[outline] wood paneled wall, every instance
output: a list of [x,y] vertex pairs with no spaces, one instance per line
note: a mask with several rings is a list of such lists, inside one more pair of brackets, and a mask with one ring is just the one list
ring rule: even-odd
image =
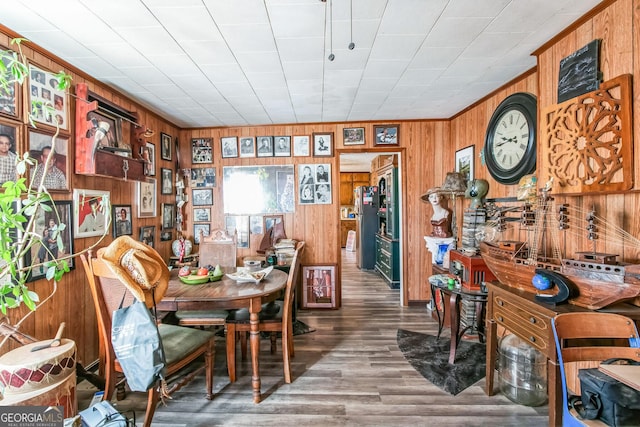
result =
[[[212,214],[212,227],[221,227],[225,224],[222,208],[222,167],[235,165],[328,163],[332,164],[333,204],[326,205],[295,206],[295,213],[285,215],[285,226],[288,237],[306,240],[307,248],[303,263],[340,263],[339,226],[339,152],[379,151],[384,152],[396,150],[400,153],[402,221],[402,273],[405,304],[424,303],[430,298],[426,281],[431,272],[431,258],[425,247],[423,236],[430,233],[431,206],[421,201],[420,196],[428,189],[442,184],[446,173],[454,169],[455,152],[470,145],[475,145],[474,171],[476,177],[487,179],[490,184],[489,197],[515,196],[516,186],[501,186],[490,177],[480,159],[486,128],[493,111],[504,98],[513,93],[523,91],[536,94],[539,108],[555,103],[559,60],[595,38],[602,38],[601,66],[605,81],[620,74],[640,72],[639,44],[640,0],[619,0],[610,2],[537,52],[538,69],[527,73],[450,119],[394,122],[400,125],[400,138],[398,147],[375,147],[372,140],[374,123],[332,123],[181,130],[123,97],[75,71],[73,83],[87,81],[91,90],[125,108],[140,113],[140,122],[157,132],[149,141],[156,144],[156,168],[174,168],[174,163],[160,160],[160,131],[179,138],[183,169],[190,167],[190,139],[196,137],[214,137],[214,161],[217,177]],[[77,341],[80,361],[91,361],[97,357],[96,327],[92,301],[81,266],[77,261],[75,270],[63,279],[55,297],[32,316],[20,329],[40,339],[51,337],[62,320],[67,322],[66,336]],[[282,158],[222,159],[220,155],[220,136],[311,135],[313,132],[334,132],[334,158],[298,157]],[[635,236],[640,236],[640,218],[636,213],[640,202],[636,190],[622,194],[590,195],[565,198],[571,203],[594,208]],[[134,204],[135,187],[133,183],[90,177],[72,176],[72,186],[76,188],[92,188],[110,190],[113,204]],[[342,131],[343,127],[365,127],[365,146],[342,146]],[[41,66],[56,71],[62,68],[73,71],[72,67],[43,53],[26,49],[28,56]],[[159,231],[160,216],[146,219],[133,218],[136,237],[140,226],[155,225]],[[634,190],[638,188],[640,176],[640,155],[634,155]],[[239,257],[251,254],[259,244],[261,236],[252,236],[250,249],[239,251]],[[634,111],[640,111],[639,79],[634,79]],[[635,152],[640,152],[640,119],[634,122]],[[35,289],[41,295],[46,295],[52,286],[46,281],[35,282]],[[160,242],[156,238],[156,247],[166,259],[170,254],[169,242]],[[624,261],[638,261],[640,254],[624,247]],[[186,205],[187,235],[192,234],[191,205]],[[174,195],[159,196],[158,204],[174,202]],[[86,246],[93,239],[77,239],[76,251]],[[0,43],[8,47],[8,37],[2,36]],[[60,199],[71,199],[71,193],[60,195]],[[579,249],[580,242],[572,242],[572,249]],[[463,201],[457,205],[459,212],[467,203]]]

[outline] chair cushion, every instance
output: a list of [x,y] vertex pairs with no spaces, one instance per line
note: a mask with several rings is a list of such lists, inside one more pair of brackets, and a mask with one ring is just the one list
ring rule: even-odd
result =
[[175,312],[175,317],[180,320],[189,319],[199,318],[210,319],[226,319],[229,314],[228,310],[180,310]]
[[199,347],[215,337],[215,333],[192,328],[165,324],[159,324],[158,327],[162,341],[167,366],[183,359],[188,355],[194,352]]
[[[279,300],[263,304],[259,315],[259,321],[264,322],[274,321],[281,322],[283,311],[283,302]],[[249,323],[250,319],[250,314],[248,309],[241,309],[231,312],[227,318],[227,323]]]

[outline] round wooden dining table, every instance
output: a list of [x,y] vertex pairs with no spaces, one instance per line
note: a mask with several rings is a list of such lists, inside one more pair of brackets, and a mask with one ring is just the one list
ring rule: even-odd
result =
[[[260,336],[258,327],[259,323],[259,313],[263,304],[279,297],[286,285],[288,276],[285,272],[274,269],[259,283],[247,282],[238,282],[224,275],[221,280],[198,285],[191,285],[183,283],[179,278],[175,268],[171,273],[171,277],[167,291],[162,299],[157,305],[157,309],[163,311],[195,310],[248,308],[250,315],[250,339],[252,370],[253,401],[258,404],[261,400],[261,383],[259,371],[259,364]],[[233,273],[236,269],[224,269],[225,273]]]

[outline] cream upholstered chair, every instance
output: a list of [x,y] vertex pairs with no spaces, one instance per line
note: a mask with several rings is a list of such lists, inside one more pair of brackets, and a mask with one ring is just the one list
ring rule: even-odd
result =
[[[204,267],[220,265],[222,267],[235,267],[237,260],[237,231],[232,236],[228,234],[226,230],[220,229],[212,231],[208,236],[204,236],[201,230],[199,249],[199,266]],[[175,316],[180,326],[199,326],[203,327],[208,326],[224,326],[228,314],[227,310],[217,309],[219,310],[180,310],[175,312]]]
[[[112,312],[118,308],[121,303],[127,305],[134,301],[133,296],[102,259],[101,259],[104,248],[99,250],[96,257],[80,255],[90,287],[94,302],[98,324],[98,335],[100,347],[101,368],[105,376],[105,392],[103,400],[111,400],[118,379],[116,377],[118,373],[122,374],[122,370],[116,358],[111,342]],[[214,369],[215,335],[211,332],[171,325],[159,324],[158,328],[160,333],[166,360],[166,374],[168,378],[203,355],[205,360],[206,396],[210,401],[213,397],[213,375]],[[143,426],[150,426],[159,398],[159,383],[148,391],[147,407]],[[178,389],[197,374],[200,370],[196,370],[171,387],[170,392]]]
[[[277,301],[263,305],[259,318],[259,331],[271,332],[271,353],[275,351],[276,332],[281,332],[285,383],[291,383],[291,376],[290,357],[294,357],[293,332],[293,323],[292,319],[295,288],[298,281],[299,269],[302,254],[305,246],[305,242],[298,242],[290,268],[283,301]],[[249,320],[249,312],[246,308],[230,312],[226,322],[227,332],[226,336],[227,362],[230,382],[235,382],[236,378],[235,365],[236,333],[239,333],[242,343],[243,351],[246,351],[246,334],[251,328]]]
[[569,408],[568,397],[570,392],[574,395],[579,395],[579,381],[577,375],[579,369],[599,366],[600,362],[610,358],[628,358],[640,360],[640,348],[638,348],[638,331],[633,321],[627,317],[618,314],[591,312],[562,313],[552,319],[552,326],[561,376],[563,409],[562,410],[562,426],[607,425],[599,420],[580,420],[576,411]]

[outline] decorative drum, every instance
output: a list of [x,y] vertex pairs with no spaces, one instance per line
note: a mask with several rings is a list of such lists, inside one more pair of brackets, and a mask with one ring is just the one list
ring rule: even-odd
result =
[[52,340],[42,341],[26,345],[11,351],[0,357],[0,391],[3,397],[0,401],[0,405],[10,405],[63,406],[65,411],[65,419],[76,415],[77,410],[76,393],[76,348],[74,340],[62,339],[59,346],[46,348],[32,352],[31,350],[35,347],[50,343]]

